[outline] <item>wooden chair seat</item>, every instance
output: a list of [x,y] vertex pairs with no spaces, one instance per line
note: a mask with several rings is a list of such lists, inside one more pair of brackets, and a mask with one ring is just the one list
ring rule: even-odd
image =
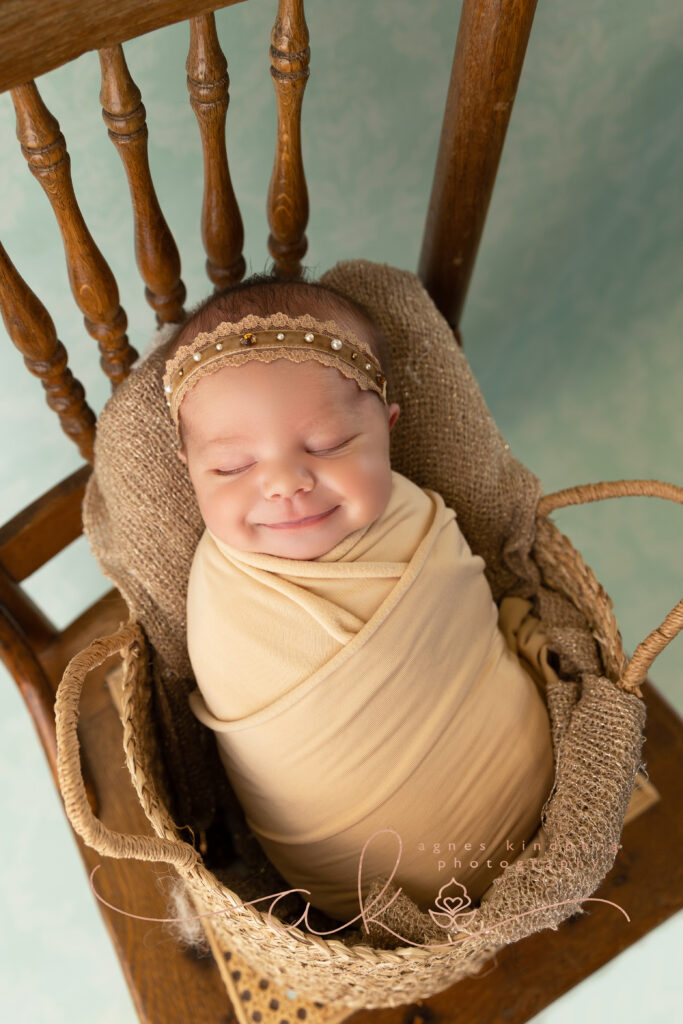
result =
[[[20,139],[31,170],[49,196],[62,233],[73,294],[100,349],[102,368],[116,388],[137,355],[126,339],[126,320],[112,273],[89,234],[73,194],[64,139],[32,79],[94,48],[101,54],[104,116],[131,185],[135,218],[136,258],[158,324],[181,320],[184,298],[177,250],[158,204],[147,165],[145,113],[138,90],[127,72],[121,42],[186,17],[192,20],[188,68],[191,102],[199,123],[205,158],[205,186],[202,228],[209,278],[217,287],[240,280],[244,272],[242,224],[229,176],[224,140],[229,78],[206,0],[123,0],[116,4],[7,0],[0,11],[0,90],[12,89]],[[626,824],[616,865],[597,895],[626,908],[630,922],[605,909],[570,919],[556,932],[542,932],[503,950],[486,973],[412,1006],[354,1014],[348,1019],[387,1022],[525,1021],[682,907],[683,875],[679,853],[683,827],[679,780],[682,762],[683,723],[649,683],[643,688],[648,713],[645,755],[651,786],[643,788],[637,815]],[[67,355],[48,314],[0,245],[0,305],[9,333],[31,372],[38,377],[66,435],[79,447],[85,465],[0,528],[0,642],[3,660],[23,694],[51,767],[55,773],[54,693],[69,660],[93,639],[111,633],[129,614],[117,590],[107,594],[63,630],[58,630],[22,590],[22,582],[82,534],[80,505],[93,456],[95,417],[67,364]],[[456,334],[495,177],[537,0],[511,0],[507,3],[464,1],[419,270],[420,277]],[[232,1007],[227,993],[234,968],[183,951],[175,944],[149,941],[163,927],[121,915],[98,903],[141,1020],[161,1024],[250,1020],[248,989],[232,985]],[[270,254],[280,277],[296,277],[305,253],[308,201],[301,157],[299,122],[308,69],[308,38],[301,0],[278,0],[270,55],[278,105],[278,137],[268,200]],[[116,663],[112,659],[91,674],[84,691],[80,736],[92,798],[104,823],[120,832],[150,833],[121,757],[121,726],[107,680]],[[167,907],[146,863],[105,860],[97,883],[106,900],[149,917],[166,917]],[[103,859],[76,839],[88,874]],[[213,0],[211,8],[227,7],[241,0]],[[333,1008],[322,1008],[330,1022],[341,1017]]]

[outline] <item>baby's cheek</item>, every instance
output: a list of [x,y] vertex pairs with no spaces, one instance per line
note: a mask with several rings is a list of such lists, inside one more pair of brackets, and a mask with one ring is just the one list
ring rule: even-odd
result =
[[389,461],[384,452],[374,448],[366,453],[359,467],[365,480],[366,486],[369,486],[376,492],[386,487],[386,481],[391,479],[391,469]]
[[356,519],[356,527],[369,524],[379,517],[388,502],[391,488],[391,479],[387,488],[386,481],[379,465],[376,460],[369,459],[362,468],[358,467],[355,473],[347,479],[347,485],[342,490],[349,513]]
[[392,483],[390,474],[382,474],[375,483],[374,498],[376,509],[378,515],[382,513],[389,501],[391,495]]
[[211,482],[195,488],[201,515],[206,526],[218,536],[225,532],[227,522],[229,518],[229,510],[225,497],[221,492],[220,484]]

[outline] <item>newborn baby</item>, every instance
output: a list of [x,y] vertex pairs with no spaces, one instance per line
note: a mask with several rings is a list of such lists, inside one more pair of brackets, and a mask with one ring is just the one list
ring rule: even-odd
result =
[[[308,902],[344,922],[355,917],[374,877],[389,874],[424,910],[433,905],[440,889],[456,878],[475,902],[536,832],[554,777],[549,721],[539,687],[550,674],[544,641],[524,601],[509,605],[505,642],[480,556],[473,555],[440,494],[418,486],[391,468],[389,438],[401,410],[386,400],[389,350],[380,331],[356,303],[311,283],[259,282],[214,296],[182,326],[170,349],[163,385],[205,527],[194,557],[188,587],[188,650],[198,688],[191,696],[192,711],[216,733],[219,753],[249,825],[269,858],[292,888],[301,888]],[[511,647],[520,637],[537,668],[524,667]]]

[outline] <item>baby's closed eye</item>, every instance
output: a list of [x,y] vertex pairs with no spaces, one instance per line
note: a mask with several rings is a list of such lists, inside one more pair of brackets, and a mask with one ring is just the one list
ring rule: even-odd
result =
[[310,454],[322,455],[330,452],[335,451],[347,445],[353,440],[356,435],[353,437],[349,438],[344,441],[340,442],[339,444],[327,446],[319,449],[311,450]]
[[227,470],[221,469],[214,469],[213,472],[218,475],[232,475],[240,473],[249,468],[253,463],[248,466],[232,469]]
[[[310,454],[323,456],[338,451],[347,445],[359,435],[355,435],[335,445],[317,449],[312,449],[307,452]],[[233,469],[223,469],[217,468],[212,471],[219,475],[234,475],[242,472],[251,467],[255,463],[251,463],[246,466]]]

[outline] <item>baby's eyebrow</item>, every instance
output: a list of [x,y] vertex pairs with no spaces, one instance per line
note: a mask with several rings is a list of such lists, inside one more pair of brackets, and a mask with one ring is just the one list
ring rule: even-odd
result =
[[[252,440],[248,435],[234,435],[229,437],[213,438],[206,442],[204,449],[221,446],[226,446],[232,443]],[[357,422],[352,415],[338,415],[334,420],[334,427],[341,429],[350,429]],[[324,422],[317,420],[313,420],[303,425],[302,430],[305,432],[320,426],[327,426],[331,425],[329,421]]]
[[249,440],[249,438],[243,435],[237,435],[231,437],[210,439],[204,446],[206,448],[220,445],[225,446],[232,443],[242,441]]

